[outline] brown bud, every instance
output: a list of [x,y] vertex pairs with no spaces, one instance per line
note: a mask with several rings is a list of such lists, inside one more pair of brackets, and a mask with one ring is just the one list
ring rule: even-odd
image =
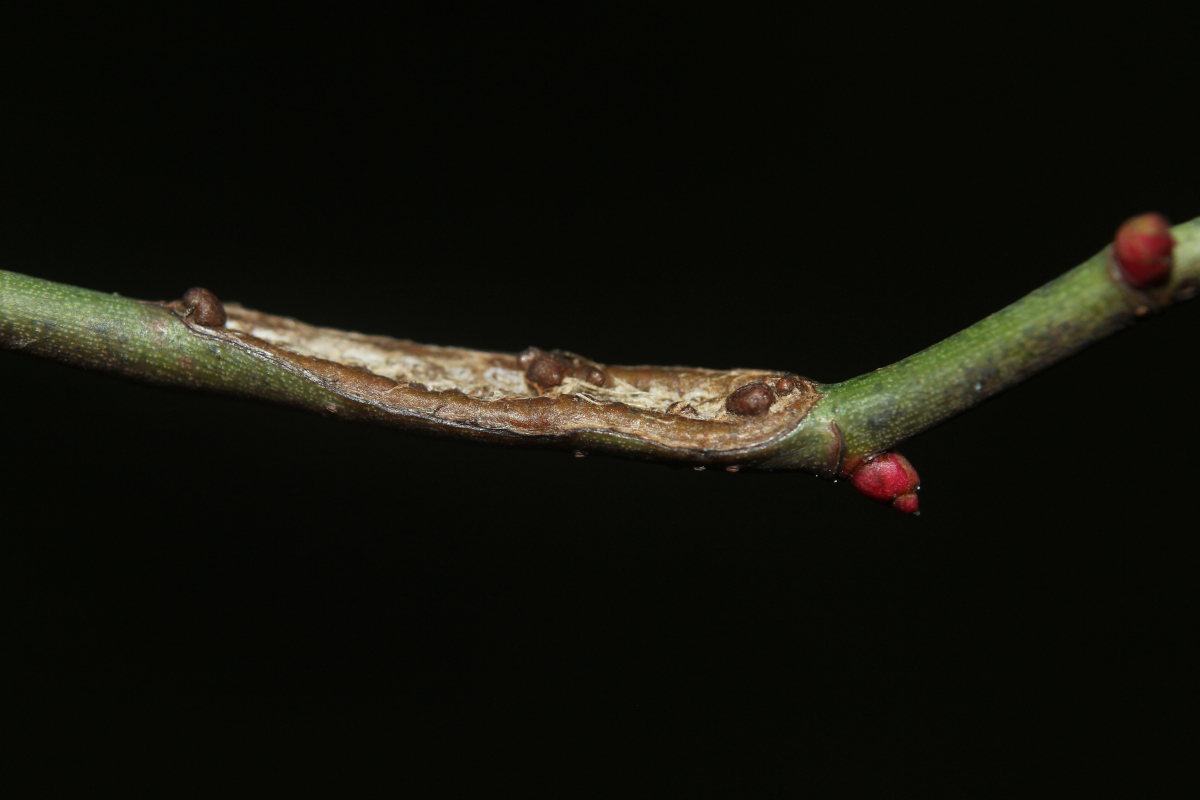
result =
[[213,293],[206,289],[199,287],[194,287],[184,292],[183,301],[186,316],[191,322],[206,327],[223,327],[228,319],[223,305]]
[[777,392],[782,395],[786,395],[795,391],[798,385],[797,381],[792,376],[783,376],[775,380],[774,386]]
[[775,399],[775,391],[764,382],[757,381],[745,385],[734,391],[727,399],[725,404],[726,408],[730,413],[741,416],[758,416],[766,413]]
[[560,385],[565,378],[568,365],[564,360],[548,353],[541,352],[532,360],[526,371],[526,379],[544,390]]
[[526,368],[526,380],[544,390],[561,385],[568,377],[602,387],[607,381],[607,376],[603,369],[586,359],[571,353],[557,350],[548,352],[536,347],[530,347],[518,355],[518,362]]

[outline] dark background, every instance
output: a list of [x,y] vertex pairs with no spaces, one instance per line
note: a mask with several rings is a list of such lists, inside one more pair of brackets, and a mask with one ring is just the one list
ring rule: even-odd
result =
[[[865,748],[914,745],[945,780],[958,780],[966,749],[1030,747],[1059,764],[1089,758],[1095,743],[1150,746],[1177,720],[1197,567],[1191,463],[1199,440],[1192,390],[1200,314],[1186,306],[1122,334],[902,447],[923,477],[921,518],[907,518],[809,475],[729,474],[446,443],[236,399],[148,387],[0,351],[4,444],[0,557],[5,689],[53,732],[85,735],[122,723],[227,733],[317,722],[438,736],[491,723],[574,736],[654,737],[682,729],[718,740],[751,732]],[[565,348],[604,362],[783,368],[826,382],[844,379],[916,352],[1007,304],[1101,249],[1124,218],[1153,208],[1177,222],[1197,216],[1194,77],[1177,70],[1136,20],[1096,33],[945,18],[936,36],[922,18],[755,23],[700,32],[609,18],[599,27],[543,19],[548,35],[497,18],[432,28],[372,18],[249,19],[211,16],[75,20],[68,27],[7,30],[0,191],[0,268],[134,297],[167,300],[198,284],[229,300],[312,323],[482,349]]]

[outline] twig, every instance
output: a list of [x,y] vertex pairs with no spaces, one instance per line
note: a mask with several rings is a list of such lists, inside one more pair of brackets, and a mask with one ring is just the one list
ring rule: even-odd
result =
[[735,470],[805,470],[827,477],[850,477],[862,492],[905,511],[916,511],[917,474],[902,456],[888,451],[900,442],[987,399],[1144,316],[1193,296],[1200,285],[1200,218],[1171,229],[1154,214],[1126,223],[1113,247],[970,328],[893,365],[841,383],[820,384],[786,371],[607,366],[570,353],[531,348],[520,354],[490,353],[332,330],[221,303],[208,291],[196,288],[172,303],[139,301],[0,271],[0,345],[27,353],[152,382],[252,396],[348,418],[387,424],[418,432],[498,444],[545,447]]

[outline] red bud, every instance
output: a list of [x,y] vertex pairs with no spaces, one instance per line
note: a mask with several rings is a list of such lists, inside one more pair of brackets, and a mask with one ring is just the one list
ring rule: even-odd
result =
[[860,465],[851,477],[851,484],[863,494],[876,501],[890,504],[894,508],[903,513],[918,513],[918,500],[916,490],[919,486],[919,477],[909,461],[902,455],[896,452],[886,452]]
[[1129,219],[1119,227],[1114,242],[1114,253],[1122,278],[1132,287],[1142,289],[1164,282],[1169,276],[1172,265],[1172,251],[1175,243],[1170,233],[1169,224],[1165,218],[1156,213],[1148,213]]
[[910,513],[915,514],[919,513],[918,497],[914,490],[898,496],[892,501],[892,507],[903,513]]

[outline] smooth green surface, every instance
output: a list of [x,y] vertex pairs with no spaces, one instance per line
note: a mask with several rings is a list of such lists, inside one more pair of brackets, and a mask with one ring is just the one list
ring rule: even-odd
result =
[[0,270],[0,340],[6,347],[80,366],[153,382],[246,395],[316,409],[337,398],[316,384],[262,362],[233,347],[193,335],[173,313],[160,306]]

